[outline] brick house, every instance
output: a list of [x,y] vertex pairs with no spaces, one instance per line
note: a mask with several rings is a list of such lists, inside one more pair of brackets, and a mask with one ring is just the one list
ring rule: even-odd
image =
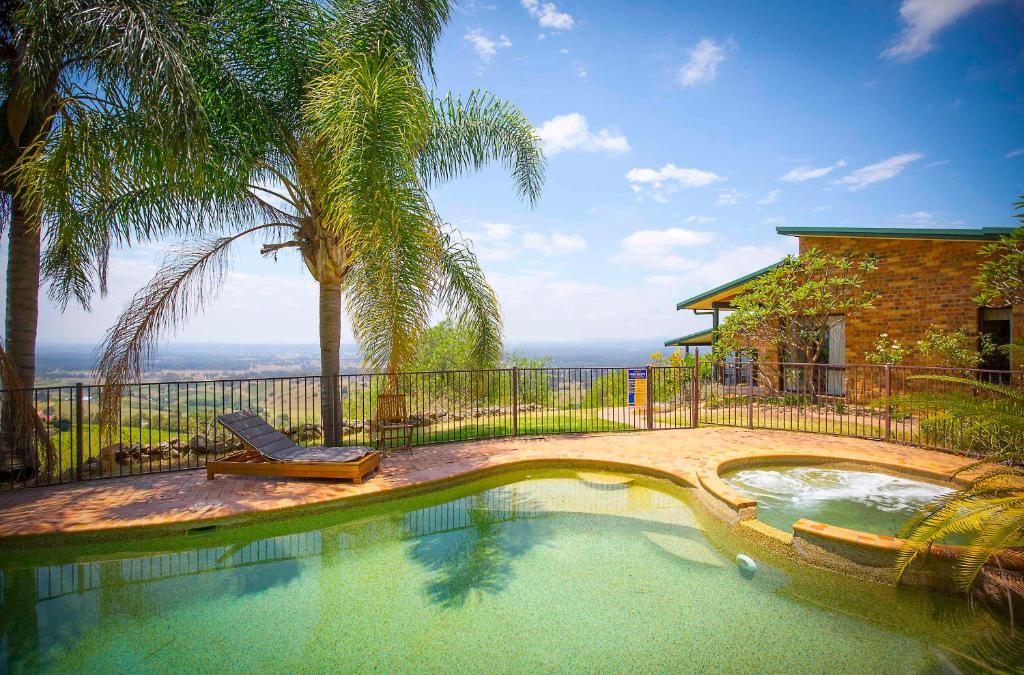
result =
[[[948,331],[964,329],[970,332],[987,333],[999,344],[1024,337],[1024,307],[1000,308],[979,308],[972,299],[976,292],[974,281],[980,260],[979,247],[1011,232],[1011,228],[954,229],[799,227],[778,227],[779,235],[798,237],[800,253],[813,249],[835,254],[872,255],[878,259],[878,269],[865,275],[866,287],[882,293],[874,310],[849,317],[837,316],[829,335],[826,359],[832,365],[863,363],[879,335],[885,333],[911,347],[933,325]],[[749,283],[772,269],[772,265],[678,303],[677,309],[711,316],[711,328],[665,342],[666,346],[694,347],[713,345],[715,329],[731,306],[730,301],[741,293]],[[1011,369],[1009,357],[989,359],[985,367],[1001,370]],[[907,359],[909,365],[928,365],[920,354],[914,353]],[[762,361],[778,360],[778,355],[768,351],[759,355]]]

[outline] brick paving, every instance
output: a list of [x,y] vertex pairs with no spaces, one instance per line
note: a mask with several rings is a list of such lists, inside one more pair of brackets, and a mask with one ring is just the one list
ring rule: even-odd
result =
[[204,470],[149,475],[0,493],[0,538],[74,532],[93,532],[140,526],[192,526],[203,521],[375,495],[445,481],[458,476],[523,462],[554,461],[596,462],[643,468],[666,474],[695,487],[709,480],[722,462],[756,457],[813,456],[838,460],[867,461],[935,475],[946,475],[966,461],[948,454],[873,441],[805,433],[715,427],[694,429],[544,437],[523,437],[465,442],[416,448],[414,453],[385,458],[381,472],[362,485],[322,480],[224,476],[208,481]]

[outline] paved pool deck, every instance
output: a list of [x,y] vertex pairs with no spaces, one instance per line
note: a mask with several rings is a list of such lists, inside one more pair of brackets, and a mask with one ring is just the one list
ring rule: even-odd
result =
[[517,465],[566,463],[641,471],[666,477],[686,486],[699,487],[724,463],[810,456],[839,461],[866,461],[913,473],[942,477],[966,464],[968,460],[949,454],[882,442],[807,433],[716,427],[598,434],[521,437],[463,442],[416,448],[412,456],[405,453],[384,459],[381,471],[360,485],[336,481],[229,476],[207,480],[205,469],[90,481],[86,483],[0,493],[0,539],[81,532],[102,532],[143,526],[194,527],[201,522],[333,502],[338,504],[419,489]]

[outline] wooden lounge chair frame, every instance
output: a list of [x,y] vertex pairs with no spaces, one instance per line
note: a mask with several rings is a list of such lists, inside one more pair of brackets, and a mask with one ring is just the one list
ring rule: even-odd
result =
[[360,446],[340,448],[316,446],[304,447],[296,445],[286,435],[275,429],[257,414],[250,411],[237,411],[216,417],[219,423],[242,440],[245,446],[244,450],[217,460],[207,461],[207,477],[210,481],[218,474],[230,474],[291,477],[351,479],[356,484],[362,483],[367,475],[379,469],[381,456],[380,451]]
[[[375,426],[377,450],[389,455],[396,451],[405,450],[412,454],[412,440],[414,425],[409,422],[407,407],[407,394],[380,394],[377,398],[377,417]],[[386,444],[389,439],[400,439],[402,444],[387,448]]]

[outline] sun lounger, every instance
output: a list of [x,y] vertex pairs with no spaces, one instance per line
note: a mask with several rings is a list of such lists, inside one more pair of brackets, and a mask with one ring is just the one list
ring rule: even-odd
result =
[[237,411],[218,416],[217,421],[244,442],[246,448],[238,453],[207,462],[208,479],[213,479],[216,474],[235,474],[319,478],[348,478],[360,484],[367,474],[379,469],[381,456],[379,451],[363,446],[342,447],[298,446],[284,434],[277,430],[257,414],[250,411]]

